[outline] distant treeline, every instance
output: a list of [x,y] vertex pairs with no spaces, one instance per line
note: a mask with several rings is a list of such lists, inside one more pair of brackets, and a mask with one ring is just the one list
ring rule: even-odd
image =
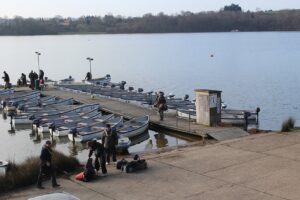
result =
[[58,16],[53,18],[28,18],[16,17],[12,19],[0,18],[0,35],[34,35],[57,34],[88,33],[176,33],[199,32],[218,32],[241,31],[300,31],[300,10],[263,11],[253,12],[233,11],[224,9],[218,12],[204,12],[196,13],[186,12],[176,15],[166,15],[160,12],[158,15],[146,14],[141,17],[125,17],[109,15],[102,16],[86,16],[78,18],[63,18]]

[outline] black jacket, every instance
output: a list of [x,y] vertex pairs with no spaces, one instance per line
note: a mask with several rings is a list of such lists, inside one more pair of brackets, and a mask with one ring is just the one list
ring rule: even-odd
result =
[[105,154],[104,148],[102,144],[96,141],[93,141],[93,144],[89,152],[89,157],[91,157],[93,153],[94,152],[95,152],[95,156],[98,157],[104,156]]
[[51,164],[52,154],[52,150],[49,148],[45,146],[44,146],[41,151],[40,158],[41,162],[43,163],[50,162]]
[[10,82],[10,79],[7,73],[5,71],[4,73],[4,77],[3,78],[5,82]]

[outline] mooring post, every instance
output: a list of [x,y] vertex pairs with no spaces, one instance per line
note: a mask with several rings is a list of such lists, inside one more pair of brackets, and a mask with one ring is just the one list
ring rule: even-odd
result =
[[191,131],[190,123],[191,121],[191,117],[190,110],[188,111],[189,115],[189,134]]
[[256,123],[257,125],[259,122],[259,117],[260,107],[257,107],[256,110],[256,116],[257,114]]
[[205,132],[203,135],[202,133],[202,140],[203,146],[205,144],[205,140],[206,134]]
[[178,108],[176,108],[176,114],[177,112],[176,121],[176,127],[178,127]]
[[250,115],[250,113],[248,112],[244,112],[244,116],[245,124],[244,130],[247,131],[248,127],[248,118]]

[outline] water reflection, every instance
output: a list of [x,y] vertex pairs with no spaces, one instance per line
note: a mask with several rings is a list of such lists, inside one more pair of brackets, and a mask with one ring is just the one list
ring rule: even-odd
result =
[[[69,141],[69,142],[68,148],[70,155],[75,156],[77,155],[84,150],[87,149],[87,145],[86,143],[74,142]],[[69,140],[67,137],[66,138]]]
[[153,143],[151,139],[149,140],[148,141],[145,147],[145,150],[149,150],[153,149]]
[[14,135],[15,135],[16,131],[14,127],[12,126],[10,126],[10,129],[8,131],[9,134]]
[[168,143],[168,140],[166,138],[164,133],[157,133],[159,134],[155,134],[154,136],[156,140],[156,144],[158,148],[166,147]]
[[[69,141],[68,137],[54,137],[49,133],[39,133],[35,130],[33,130],[31,125],[21,125],[11,126],[9,120],[5,120],[0,117],[0,125],[3,129],[8,131],[8,134],[3,134],[3,141],[0,145],[0,158],[7,159],[11,158],[17,162],[21,162],[29,156],[36,155],[38,156],[40,153],[41,145],[47,140],[51,140],[56,150],[66,154],[67,155],[75,156],[81,161],[85,161],[88,155],[88,151],[86,143],[73,143]],[[167,133],[161,133],[158,131],[149,130],[141,134],[137,137],[131,138],[131,146],[129,148],[127,153],[134,154],[140,152],[158,148],[163,147],[167,145],[171,146],[178,143],[177,140],[180,143],[186,143],[186,140],[176,139],[177,137],[171,136]],[[14,151],[7,151],[11,144],[15,146]],[[8,117],[5,113],[2,113],[3,118]]]
[[133,146],[143,142],[150,138],[149,132],[148,130],[146,131],[140,135],[136,136],[137,137],[130,138],[131,144],[131,146]]
[[2,116],[5,121],[7,118],[7,113],[6,112],[2,112]]
[[32,133],[34,133],[33,142],[35,144],[41,143],[42,139],[40,135],[34,132]]

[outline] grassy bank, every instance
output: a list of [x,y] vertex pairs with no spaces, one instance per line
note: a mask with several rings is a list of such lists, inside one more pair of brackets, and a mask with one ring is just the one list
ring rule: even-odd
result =
[[[17,164],[10,162],[8,166],[6,175],[0,177],[0,193],[27,186],[34,184],[36,184],[39,171],[40,160],[39,157],[30,157],[21,164]],[[53,155],[53,163],[57,168],[57,174],[66,172],[70,172],[74,171],[79,168],[80,164],[76,158],[65,155],[54,150]]]

